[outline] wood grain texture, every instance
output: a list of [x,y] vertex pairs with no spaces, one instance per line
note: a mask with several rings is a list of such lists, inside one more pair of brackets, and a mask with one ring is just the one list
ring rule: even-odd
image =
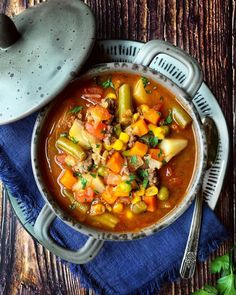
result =
[[[210,274],[208,269],[209,263],[215,256],[224,254],[236,240],[236,171],[234,163],[236,163],[236,155],[235,148],[236,144],[235,107],[236,81],[235,61],[236,53],[236,42],[235,38],[236,28],[235,12],[236,6],[235,0],[142,0],[86,0],[85,2],[90,6],[97,19],[97,38],[102,39],[128,39],[142,41],[146,41],[157,38],[166,40],[179,46],[195,57],[202,67],[205,81],[215,95],[225,115],[231,137],[231,152],[228,171],[225,182],[216,211],[220,219],[228,228],[232,237],[231,241],[224,243],[214,255],[207,262],[199,264],[193,280],[181,280],[164,288],[160,295],[187,295],[207,283],[215,284],[217,277]],[[8,295],[17,294],[56,294],[71,295],[92,293],[80,288],[79,278],[73,278],[68,268],[57,260],[55,256],[51,254],[40,245],[34,241],[18,222],[6,198],[2,196],[0,204],[0,223],[1,227],[0,238],[0,294]],[[0,11],[12,15],[19,13],[25,8],[43,1],[9,0],[0,0]]]

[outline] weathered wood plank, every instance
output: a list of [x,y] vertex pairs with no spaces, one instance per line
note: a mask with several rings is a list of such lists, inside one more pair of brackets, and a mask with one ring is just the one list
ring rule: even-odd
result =
[[[185,0],[178,1],[172,0],[136,0],[86,0],[85,2],[90,6],[96,16],[97,22],[97,37],[107,39],[127,39],[145,41],[157,38],[164,39],[173,43],[184,49],[196,58],[202,67],[205,80],[216,96],[225,114],[231,135],[233,139],[231,146],[235,146],[235,119],[232,114],[235,109],[236,76],[235,67],[235,35],[236,31],[235,14],[235,0],[228,0],[224,1],[202,0],[195,1]],[[0,203],[0,294],[10,295],[15,294],[83,294],[87,292],[79,287],[79,278],[73,278],[67,267],[59,262],[56,258],[30,237],[24,230],[15,217],[9,204],[3,197]],[[229,228],[232,238],[236,243],[236,202],[234,197],[236,193],[236,170],[234,166],[236,159],[236,151],[232,149],[231,159],[225,183],[216,211],[222,222]],[[160,294],[165,295],[179,295],[188,294],[207,283],[215,284],[216,276],[210,275],[208,267],[211,259],[226,252],[230,246],[230,242],[227,242],[213,255],[209,261],[198,265],[195,276],[192,280],[183,280],[166,286]],[[9,15],[17,14],[27,7],[43,1],[35,0],[0,0],[0,12],[5,12]]]

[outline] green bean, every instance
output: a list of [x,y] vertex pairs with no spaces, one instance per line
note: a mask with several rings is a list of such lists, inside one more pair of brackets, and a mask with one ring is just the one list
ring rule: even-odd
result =
[[121,124],[126,125],[130,124],[129,119],[133,118],[132,117],[132,109],[133,111],[132,104],[132,100],[130,88],[129,84],[123,84],[119,89],[119,101],[118,99],[119,104],[118,107],[119,121]]
[[89,208],[90,207],[86,204],[81,203],[74,199],[74,198],[73,194],[69,192],[69,191],[65,189],[64,191],[63,189],[63,194],[68,198],[71,204],[70,203],[71,208],[73,205],[73,208],[78,210],[81,213],[85,215]]
[[70,155],[74,157],[80,161],[82,161],[86,158],[86,154],[82,148],[79,144],[74,143],[67,138],[65,137],[60,137],[56,142],[56,146]]
[[136,214],[139,214],[145,212],[147,210],[147,206],[145,202],[141,201],[138,202],[134,204],[132,204],[131,209],[132,212]]
[[89,216],[89,220],[93,223],[104,226],[110,229],[114,229],[117,224],[119,223],[119,219],[115,216],[109,213],[106,212],[101,215],[91,216]]
[[184,128],[192,122],[192,119],[187,112],[180,107],[174,107],[172,110],[172,116],[175,122],[182,128]]
[[159,191],[157,196],[159,200],[164,201],[168,200],[169,196],[169,191],[167,187],[163,186],[162,186]]
[[114,130],[117,137],[119,137],[121,132],[122,132],[122,130],[120,124],[118,124],[114,126]]

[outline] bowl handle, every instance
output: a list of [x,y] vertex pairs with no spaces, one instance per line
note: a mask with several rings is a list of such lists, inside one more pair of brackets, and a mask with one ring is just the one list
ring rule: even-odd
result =
[[141,64],[145,66],[149,66],[153,60],[157,55],[162,53],[171,56],[179,61],[187,68],[188,74],[186,78],[181,87],[192,99],[197,92],[201,85],[203,80],[202,75],[201,69],[199,65],[194,58],[193,58],[188,54],[181,49],[173,45],[168,42],[161,40],[153,40],[146,43],[141,49],[135,58],[134,63]]
[[47,204],[46,204],[41,211],[35,223],[34,228],[35,235],[39,242],[50,251],[61,258],[69,262],[77,264],[84,264],[88,262],[94,258],[98,254],[100,250],[103,245],[104,241],[95,239],[91,237],[89,237],[85,244],[78,250],[72,251],[74,250],[69,250],[59,245],[50,237],[49,233],[49,229],[51,224],[56,217],[55,213],[51,210]]

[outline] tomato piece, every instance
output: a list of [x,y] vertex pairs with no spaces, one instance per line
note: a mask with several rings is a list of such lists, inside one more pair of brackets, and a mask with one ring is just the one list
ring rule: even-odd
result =
[[88,108],[87,112],[91,115],[96,125],[99,122],[106,120],[109,120],[111,118],[111,114],[109,113],[107,109],[99,105],[95,105],[97,106],[92,106]]
[[154,110],[159,112],[162,108],[163,107],[163,103],[161,102],[159,102],[152,107]]
[[97,94],[102,95],[104,90],[102,87],[98,86],[92,86],[84,88],[83,92],[86,94]]
[[94,199],[94,194],[95,196],[94,190],[90,187],[86,188],[85,190],[81,190],[75,197],[76,200],[81,203],[91,203]]
[[94,123],[86,122],[85,127],[88,132],[93,135],[100,140],[104,139],[106,130],[107,129],[107,125],[106,124],[101,122],[97,124],[97,126],[94,125]]

